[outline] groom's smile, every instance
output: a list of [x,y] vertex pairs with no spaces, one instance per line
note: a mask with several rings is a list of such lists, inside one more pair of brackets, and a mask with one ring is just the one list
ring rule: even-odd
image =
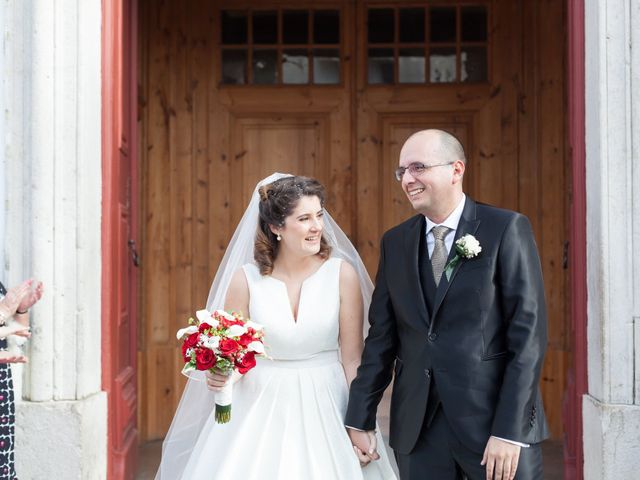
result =
[[409,190],[408,194],[410,197],[411,198],[418,196],[420,193],[424,192],[425,188],[423,187],[419,188],[417,188],[415,189]]

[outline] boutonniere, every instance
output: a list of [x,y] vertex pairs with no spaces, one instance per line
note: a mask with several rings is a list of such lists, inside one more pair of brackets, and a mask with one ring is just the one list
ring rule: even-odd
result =
[[482,249],[477,239],[472,234],[467,234],[459,238],[455,243],[456,253],[455,257],[446,264],[444,271],[448,282],[449,281],[452,273],[457,264],[463,259],[470,259],[478,256]]

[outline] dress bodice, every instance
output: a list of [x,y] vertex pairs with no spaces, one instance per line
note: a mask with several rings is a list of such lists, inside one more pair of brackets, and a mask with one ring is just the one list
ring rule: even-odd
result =
[[321,265],[318,270],[304,280],[301,288],[297,319],[294,319],[285,283],[271,276],[262,276],[257,266],[248,264],[243,267],[247,280],[250,294],[249,315],[251,320],[263,325],[265,334],[264,338],[267,354],[275,360],[294,360],[310,358],[322,352],[338,350],[340,300],[339,295],[339,277],[341,262],[340,258],[330,258]]

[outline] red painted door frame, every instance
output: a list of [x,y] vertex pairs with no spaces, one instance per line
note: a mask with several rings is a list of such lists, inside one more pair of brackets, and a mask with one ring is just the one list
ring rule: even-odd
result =
[[103,0],[102,5],[102,257],[102,386],[108,397],[108,451],[107,478],[115,480],[129,480],[135,477],[137,446],[137,373],[136,369],[137,277],[137,269],[134,262],[138,220],[137,137],[136,133],[137,75],[136,49],[137,39],[137,0]]
[[563,419],[565,427],[564,452],[564,479],[579,480],[583,479],[583,436],[582,399],[587,390],[587,297],[586,238],[585,115],[585,71],[584,0],[567,0],[568,76],[568,122],[572,180],[571,184],[570,227],[571,320],[573,343],[573,366],[569,373],[568,386],[563,407]]

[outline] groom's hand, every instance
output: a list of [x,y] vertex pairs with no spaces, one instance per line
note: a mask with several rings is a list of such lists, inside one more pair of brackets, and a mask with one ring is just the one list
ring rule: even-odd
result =
[[377,442],[374,431],[361,431],[350,428],[347,427],[347,431],[357,456],[362,466],[365,466],[373,460],[377,460],[380,458],[377,452]]
[[481,465],[486,465],[486,480],[513,480],[517,469],[521,446],[516,445],[491,436],[485,449]]

